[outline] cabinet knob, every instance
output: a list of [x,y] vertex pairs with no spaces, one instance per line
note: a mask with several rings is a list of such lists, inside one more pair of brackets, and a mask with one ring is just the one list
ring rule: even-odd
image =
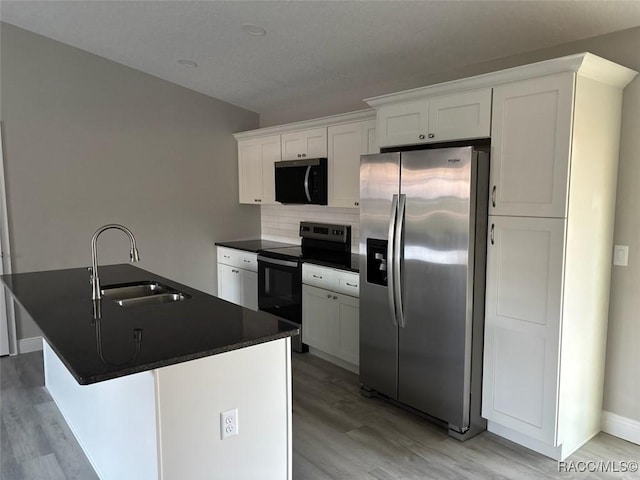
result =
[[297,157],[300,158],[303,156],[301,154],[297,154]]
[[334,295],[333,298],[335,301],[338,297]]
[[254,202],[259,203],[261,202],[261,199],[254,199]]
[[330,299],[331,299],[332,295],[331,294],[327,294],[327,298]]
[[354,206],[359,206],[359,202],[354,202]]
[[302,156],[303,158],[306,157],[306,154],[303,153]]
[[419,137],[419,139],[425,139],[425,135],[424,134],[420,134]]
[[428,139],[429,138],[431,139],[435,137],[435,134],[431,133],[429,133],[428,135]]

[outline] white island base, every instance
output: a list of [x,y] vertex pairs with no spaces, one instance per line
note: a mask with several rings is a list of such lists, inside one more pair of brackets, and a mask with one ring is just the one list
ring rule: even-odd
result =
[[[79,385],[45,341],[44,346],[45,385],[101,480],[133,480],[292,479],[292,455],[290,338],[284,338],[154,370],[130,375],[85,386]],[[238,435],[221,440],[220,412],[238,409]]]

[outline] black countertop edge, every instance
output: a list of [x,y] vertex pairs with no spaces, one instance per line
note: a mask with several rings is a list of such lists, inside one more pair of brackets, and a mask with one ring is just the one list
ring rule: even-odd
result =
[[69,371],[80,385],[88,385],[132,374],[145,372],[181,363],[228,352],[294,336],[299,334],[299,329],[295,328],[290,331],[277,334],[271,336],[249,341],[232,344],[210,350],[198,352],[181,356],[175,357],[169,360],[153,362],[128,369],[124,368],[117,372],[107,374],[91,376],[78,376],[58,353],[55,348],[52,348],[58,357],[65,365]]
[[[11,295],[40,328],[43,338],[79,384],[86,385],[252,346],[267,342],[298,335],[300,330],[297,326],[264,312],[249,310],[148,271],[127,264],[102,266],[99,271],[103,287],[147,280],[159,282],[184,293],[189,297],[179,302],[143,307],[122,308],[113,299],[105,298],[101,301],[101,317],[95,318],[95,303],[91,299],[91,288],[86,268],[54,270],[2,275],[0,279]],[[140,336],[136,343],[136,330]]]
[[278,242],[269,240],[257,239],[251,239],[249,240],[243,240],[227,241],[215,242],[215,246],[219,246],[254,253],[256,253],[260,250],[280,248],[285,248],[299,246],[299,245],[290,243]]

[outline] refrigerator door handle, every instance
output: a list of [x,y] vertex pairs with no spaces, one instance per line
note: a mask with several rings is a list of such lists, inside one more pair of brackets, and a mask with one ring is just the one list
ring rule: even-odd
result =
[[388,233],[387,258],[387,263],[392,267],[387,269],[387,288],[391,317],[391,321],[394,326],[398,326],[396,317],[395,290],[394,286],[395,282],[393,262],[394,260],[394,236],[397,222],[398,206],[398,194],[393,194],[392,203],[389,222]]
[[402,283],[401,268],[402,244],[404,221],[406,206],[406,194],[401,194],[399,198],[399,202],[394,243],[394,252],[395,254],[393,258],[394,282],[394,292],[397,315],[398,323],[401,328],[405,328],[405,322],[403,305],[402,300]]

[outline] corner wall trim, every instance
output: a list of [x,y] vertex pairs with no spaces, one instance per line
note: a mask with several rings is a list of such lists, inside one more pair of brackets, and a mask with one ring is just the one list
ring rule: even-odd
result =
[[18,342],[18,354],[33,352],[42,350],[42,343],[43,339],[40,335],[36,337],[33,337],[21,339]]
[[623,439],[636,444],[640,445],[640,422],[632,419],[620,416],[611,412],[603,411],[602,414],[602,429],[604,432]]

